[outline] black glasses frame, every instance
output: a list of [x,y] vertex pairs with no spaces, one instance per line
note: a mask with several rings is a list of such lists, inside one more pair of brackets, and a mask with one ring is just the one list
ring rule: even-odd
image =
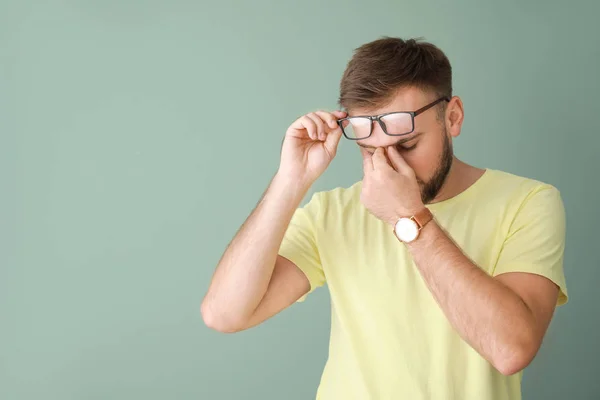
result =
[[[338,119],[337,122],[346,138],[350,140],[362,140],[371,136],[374,129],[373,121],[377,121],[381,127],[384,133],[390,136],[404,136],[414,132],[415,127],[414,120],[415,117],[436,105],[442,101],[450,101],[450,97],[444,96],[434,101],[415,111],[403,111],[391,112],[373,116],[364,115],[360,115]],[[411,116],[412,129],[408,132],[400,134],[389,134],[384,122],[380,119],[391,114],[407,114]],[[366,136],[358,138],[351,137],[346,134],[342,125],[342,121],[354,119],[352,118],[366,118],[371,120],[371,128],[369,134]]]

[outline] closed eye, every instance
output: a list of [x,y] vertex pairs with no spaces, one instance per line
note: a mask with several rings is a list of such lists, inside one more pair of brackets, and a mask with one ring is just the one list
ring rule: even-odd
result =
[[410,151],[415,149],[417,145],[417,143],[414,144],[409,146],[400,146],[402,150],[406,151]]

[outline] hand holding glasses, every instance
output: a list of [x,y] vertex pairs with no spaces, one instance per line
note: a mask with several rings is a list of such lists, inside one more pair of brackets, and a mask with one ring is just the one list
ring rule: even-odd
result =
[[373,133],[374,121],[378,122],[385,134],[393,136],[401,136],[411,134],[414,130],[414,118],[442,101],[450,101],[449,97],[442,97],[413,112],[405,111],[387,113],[374,116],[355,116],[349,117],[345,111],[335,111],[331,112],[321,111],[312,112],[302,116],[291,124],[286,133],[282,146],[280,166],[277,175],[283,176],[285,180],[305,189],[311,185],[325,170],[336,155],[338,144],[342,134],[349,140],[358,140],[370,137]]

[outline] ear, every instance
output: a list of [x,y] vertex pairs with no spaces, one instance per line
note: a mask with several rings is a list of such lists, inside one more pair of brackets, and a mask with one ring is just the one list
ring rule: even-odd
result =
[[453,96],[447,106],[445,116],[445,123],[447,132],[453,137],[458,137],[460,134],[464,117],[464,112],[462,100],[457,96]]

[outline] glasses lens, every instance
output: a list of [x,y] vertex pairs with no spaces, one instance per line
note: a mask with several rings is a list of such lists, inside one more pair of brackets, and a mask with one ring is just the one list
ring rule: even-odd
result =
[[368,137],[370,135],[371,127],[372,123],[370,119],[366,118],[358,117],[353,117],[342,121],[342,127],[345,133],[349,138],[356,139],[360,139]]
[[412,132],[413,128],[412,123],[412,118],[410,114],[406,113],[392,113],[394,114],[389,114],[381,118],[389,135],[399,135],[406,134]]

